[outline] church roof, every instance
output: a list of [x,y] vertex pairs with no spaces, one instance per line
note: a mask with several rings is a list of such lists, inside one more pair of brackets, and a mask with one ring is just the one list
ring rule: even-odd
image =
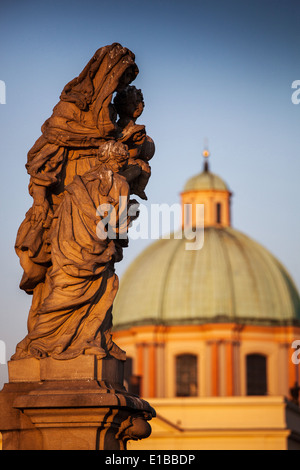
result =
[[161,239],[150,245],[131,265],[121,281],[114,307],[114,328],[124,329],[134,325],[159,324],[167,325],[215,323],[220,322],[235,322],[241,324],[273,325],[278,324],[294,324],[300,322],[300,298],[292,279],[280,262],[264,247],[247,236],[231,227],[222,228],[208,227],[205,231],[203,248],[199,250],[186,250],[187,239]]
[[194,176],[187,181],[184,187],[184,192],[191,191],[209,190],[212,189],[214,190],[229,191],[229,189],[227,185],[222,178],[215,174],[204,170],[204,171]]

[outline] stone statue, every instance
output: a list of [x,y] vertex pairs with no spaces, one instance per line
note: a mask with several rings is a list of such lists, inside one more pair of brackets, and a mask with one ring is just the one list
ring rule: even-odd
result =
[[[61,94],[59,103],[54,107],[52,116],[42,125],[42,134],[29,152],[26,167],[30,177],[29,190],[33,203],[18,231],[15,248],[24,272],[20,287],[33,297],[28,319],[28,335],[18,344],[12,361],[32,357],[38,358],[73,359],[80,355],[94,355],[98,358],[112,357],[123,360],[126,354],[111,340],[112,314],[113,303],[118,287],[118,280],[114,266],[122,257],[122,249],[128,245],[127,230],[134,216],[129,216],[128,209],[133,202],[129,199],[133,193],[146,200],[145,190],[150,174],[149,161],[154,154],[154,143],[146,133],[145,126],[136,124],[136,120],[143,112],[144,104],[142,92],[130,84],[138,74],[134,53],[115,43],[98,50],[77,78],[68,83]],[[103,216],[108,221],[108,214],[97,211],[104,204],[111,206],[115,214],[113,238],[108,232],[96,230]]]

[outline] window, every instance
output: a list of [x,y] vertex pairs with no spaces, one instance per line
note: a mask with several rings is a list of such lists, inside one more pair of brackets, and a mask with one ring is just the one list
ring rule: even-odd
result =
[[176,396],[180,397],[189,396],[197,396],[197,391],[198,387],[197,382],[197,356],[190,354],[183,354],[176,357]]
[[124,366],[124,379],[125,385],[129,393],[135,394],[136,395],[140,395],[141,390],[141,377],[136,375],[133,375],[133,361],[131,357],[127,357]]
[[222,215],[222,207],[221,203],[217,203],[216,206],[216,221],[217,223],[221,223]]
[[246,358],[246,364],[247,386],[247,395],[267,395],[267,361],[266,356],[259,354],[249,354]]
[[192,208],[191,204],[184,204],[184,221],[185,227],[190,227],[191,223],[191,212]]

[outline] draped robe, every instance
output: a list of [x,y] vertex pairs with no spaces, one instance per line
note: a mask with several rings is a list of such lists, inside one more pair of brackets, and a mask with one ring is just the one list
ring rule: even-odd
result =
[[[123,194],[129,199],[130,189],[124,177],[114,173],[110,193],[104,194],[103,181],[108,178],[108,170],[99,166],[99,150],[106,141],[125,141],[131,146],[142,146],[147,137],[144,129],[138,141],[133,143],[128,137],[120,135],[112,102],[113,93],[130,83],[138,73],[134,54],[119,44],[115,43],[98,50],[80,74],[65,86],[58,104],[54,107],[52,116],[42,125],[42,134],[29,152],[26,167],[30,176],[29,191],[33,198],[35,188],[42,188],[49,208],[46,219],[41,216],[35,219],[34,206],[28,211],[18,231],[15,248],[24,272],[19,286],[33,297],[28,319],[28,335],[20,342],[12,359],[18,359],[29,356],[42,357],[49,355],[58,359],[71,358],[83,353],[93,353],[101,357],[108,354],[124,359],[124,354],[111,340],[110,329],[112,322],[112,304],[118,288],[118,279],[114,272],[114,263],[120,260],[122,248],[118,240],[98,240],[95,229],[95,208],[109,198],[118,208],[118,195]],[[99,179],[96,168],[104,172],[103,177]]]
[[118,246],[118,238],[111,240],[107,237],[100,240],[97,228],[101,217],[96,209],[103,204],[110,204],[115,212],[111,223],[117,222],[115,229],[116,237],[127,232],[129,221],[124,215],[124,202],[129,202],[130,190],[125,178],[117,174],[113,174],[105,165],[97,165],[83,176],[76,176],[71,184],[66,187],[65,194],[52,222],[51,233],[52,247],[51,251],[52,265],[46,274],[45,282],[38,285],[40,292],[39,298],[43,300],[37,306],[33,305],[31,317],[31,328],[25,339],[18,344],[15,359],[25,357],[29,354],[36,357],[44,357],[49,355],[57,359],[70,359],[82,354],[94,354],[101,358],[109,354],[122,359],[125,354],[112,342],[110,331],[112,324],[111,310],[118,287],[118,278],[114,271],[114,262],[121,258],[121,246]]

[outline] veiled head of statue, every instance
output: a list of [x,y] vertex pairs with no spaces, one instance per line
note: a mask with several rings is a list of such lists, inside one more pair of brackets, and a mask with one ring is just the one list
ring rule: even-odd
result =
[[98,49],[92,58],[79,75],[67,84],[64,88],[60,98],[62,101],[73,102],[82,110],[86,110],[89,106],[96,98],[100,90],[106,90],[107,96],[116,91],[121,91],[134,80],[139,72],[137,65],[135,63],[135,55],[128,49],[115,42],[114,44]]

